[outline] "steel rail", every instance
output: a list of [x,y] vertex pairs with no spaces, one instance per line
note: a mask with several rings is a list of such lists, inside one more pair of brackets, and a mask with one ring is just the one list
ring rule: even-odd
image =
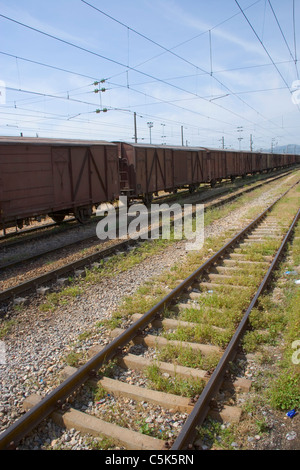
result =
[[[61,406],[70,395],[81,386],[105,364],[115,356],[121,353],[123,348],[137,335],[171,302],[179,296],[181,292],[189,287],[197,277],[201,275],[258,224],[285,195],[300,182],[294,184],[283,194],[279,197],[253,221],[228,242],[215,254],[204,263],[153,307],[149,310],[137,321],[94,356],[48,395],[43,398],[40,402],[22,416],[6,430],[0,436],[0,450],[11,448],[15,448],[16,444],[54,411]],[[198,410],[199,404],[196,409]]]
[[88,265],[114,253],[119,250],[125,249],[125,248],[134,243],[134,240],[126,240],[113,245],[113,246],[103,249],[72,262],[29,280],[0,292],[0,302],[2,302],[17,295],[31,290],[40,285],[53,281],[53,279],[58,279],[60,276],[69,274],[74,271]]
[[[23,229],[17,230],[13,232],[9,232],[4,235],[0,235],[0,242],[7,240],[10,238],[17,237],[23,235],[33,234],[34,233],[40,230],[51,229],[60,225],[55,222],[49,222],[49,223]],[[62,224],[67,224],[76,220],[75,218],[71,218],[63,221]],[[12,246],[13,244],[12,243],[8,246]]]
[[[66,243],[55,248],[52,248],[31,256],[15,261],[10,261],[6,263],[0,265],[0,271],[13,268],[25,262],[29,262],[34,261],[42,256],[47,256],[67,248],[78,245],[80,243],[91,241],[95,241],[99,240],[96,234],[89,236],[85,238],[79,239],[75,241],[70,243]],[[239,193],[238,195],[232,195],[228,197],[225,201],[225,203],[229,202],[235,198],[235,197],[239,197]],[[222,204],[222,201],[212,204],[213,207],[217,207],[217,206]],[[209,196],[201,202],[206,202],[210,200],[213,196]],[[105,248],[103,251],[104,255],[106,255]],[[274,178],[271,182],[276,180],[278,178]],[[100,220],[100,218],[97,218],[96,222]],[[245,193],[249,191],[249,189],[245,191]],[[68,228],[76,228],[75,226]],[[0,300],[1,298],[1,291],[0,293]],[[220,195],[216,197],[221,197]],[[54,273],[54,269],[52,272]],[[260,187],[260,185],[257,186]],[[92,221],[95,222],[95,220]],[[91,222],[88,223],[91,224]]]
[[259,287],[230,342],[227,347],[221,359],[195,405],[193,409],[173,445],[171,450],[182,450],[188,447],[192,442],[196,432],[196,427],[202,424],[207,415],[210,401],[218,391],[221,385],[227,368],[229,363],[234,357],[238,346],[246,328],[248,323],[249,316],[252,310],[256,305],[258,300],[268,283],[292,233],[300,217],[300,209],[299,209],[279,249]]
[[[8,301],[7,300],[23,293],[28,292],[46,283],[58,278],[63,275],[66,275],[106,257],[117,251],[126,249],[126,247],[138,242],[140,240],[124,240],[126,241],[119,242],[108,248],[103,249],[60,267],[55,269],[17,285],[6,289],[0,292],[0,302]],[[231,195],[220,201],[211,204],[204,210],[215,208],[228,203],[248,193],[261,187],[265,184],[269,184],[287,175],[285,174],[276,177],[266,183],[260,183],[253,188],[251,187],[240,193]],[[10,263],[0,266],[0,270],[13,267],[24,262],[33,260],[40,257],[40,256],[50,254],[59,250],[78,243],[76,242],[71,244],[39,254],[24,260]],[[151,229],[148,234],[150,237]],[[93,237],[89,237],[91,240]]]

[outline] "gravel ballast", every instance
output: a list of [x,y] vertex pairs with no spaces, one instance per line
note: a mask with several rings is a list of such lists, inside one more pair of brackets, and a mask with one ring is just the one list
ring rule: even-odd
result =
[[[87,290],[64,305],[59,305],[54,312],[43,312],[38,308],[43,297],[36,297],[14,316],[15,324],[11,331],[3,340],[5,348],[5,364],[0,365],[0,388],[1,392],[0,413],[0,432],[7,428],[23,413],[22,406],[24,399],[31,394],[39,392],[43,396],[52,390],[60,371],[65,365],[62,360],[78,341],[78,336],[93,327],[96,322],[109,318],[125,297],[134,295],[137,289],[147,281],[159,275],[185,259],[187,254],[185,241],[179,241],[166,248],[163,252],[153,256],[125,272],[106,279],[96,285],[88,286]],[[236,232],[246,225],[244,215],[252,208],[260,209],[267,206],[276,199],[279,189],[293,177],[289,177],[278,183],[276,189],[267,190],[259,197],[245,207],[235,210],[226,217],[217,221],[205,229],[205,237],[217,237],[235,226]],[[50,421],[42,425],[41,433],[26,445],[30,448],[39,448],[45,444],[52,448],[63,447],[75,449],[88,447],[87,441],[74,430],[63,433]],[[80,344],[79,349],[87,351],[94,344],[106,344],[109,340],[107,332],[104,328]],[[7,312],[12,319],[11,312]]]

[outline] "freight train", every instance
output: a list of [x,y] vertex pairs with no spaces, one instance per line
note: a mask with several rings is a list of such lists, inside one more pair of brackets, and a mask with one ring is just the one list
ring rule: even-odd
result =
[[84,223],[91,217],[94,208],[103,202],[117,200],[120,195],[126,195],[129,200],[140,199],[147,204],[151,202],[153,196],[162,191],[175,192],[182,188],[188,188],[191,193],[202,183],[208,183],[212,186],[224,179],[242,177],[288,167],[300,161],[298,156],[286,154],[260,153],[202,148],[147,145],[117,142],[13,137],[0,137],[0,229],[16,225],[21,228],[33,219],[48,215],[57,223],[61,223],[67,215],[73,214],[79,222]]

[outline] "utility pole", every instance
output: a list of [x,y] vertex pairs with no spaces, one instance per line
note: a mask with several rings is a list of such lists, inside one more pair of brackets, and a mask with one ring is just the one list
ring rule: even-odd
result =
[[152,144],[151,131],[151,130],[153,126],[153,122],[147,122],[148,128],[149,126],[150,134],[150,146]]
[[182,146],[184,146],[184,141],[183,130],[183,126],[181,126],[181,136]]
[[137,129],[136,116],[136,112],[134,112],[134,140],[136,144],[137,142]]
[[253,152],[253,142],[252,133],[250,136],[250,151]]
[[[241,150],[241,142],[243,139],[243,137],[239,137],[238,139],[239,143],[239,150]],[[237,132],[243,132],[243,127],[241,126],[239,127],[237,127]]]
[[162,144],[164,145],[165,144],[164,140],[166,137],[165,132],[165,128],[166,124],[161,124],[161,125],[163,128],[163,135],[161,136],[162,138]]

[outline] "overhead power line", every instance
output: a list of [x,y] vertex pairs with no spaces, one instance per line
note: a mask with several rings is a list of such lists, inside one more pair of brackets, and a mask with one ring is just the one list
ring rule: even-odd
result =
[[[24,93],[36,95],[44,97],[59,99],[93,106],[98,106],[94,103],[93,103],[64,96],[60,96],[29,90],[21,89],[10,87],[6,87],[7,90],[10,90]],[[131,90],[149,97],[153,99],[156,99],[165,104],[170,104],[182,110],[188,111],[188,112],[196,114],[204,118],[213,120],[220,123],[230,125],[234,127],[234,124],[231,124],[216,118],[214,118],[193,110],[179,106],[162,99],[156,98],[154,96],[148,95],[144,93],[129,87]],[[110,110],[126,111],[126,109],[109,107],[107,108]],[[123,88],[128,88],[128,87],[124,85]],[[134,112],[129,110],[128,110],[128,112]]]
[[[6,87],[7,90],[10,90],[24,93],[47,97],[58,99],[75,102],[77,103],[89,105],[96,107],[98,105],[97,104],[69,97],[70,96],[59,96],[57,95],[40,92],[30,90],[14,88],[15,87]],[[109,107],[109,109],[119,110],[121,108],[117,108]]]
[[[192,92],[176,86],[169,83],[165,80],[160,79],[151,75],[136,69],[136,67],[130,67],[129,64],[125,65],[120,62],[102,55],[78,45],[52,35],[45,32],[24,24],[13,19],[7,17],[3,15],[0,15],[2,17],[37,32],[83,51],[91,54],[119,65],[128,70],[128,69],[148,77],[156,81],[163,83],[168,86],[175,88],[183,92],[188,93],[192,95],[197,98],[210,102],[209,98],[206,98]],[[242,116],[230,110],[225,107],[218,104],[212,103],[228,112],[246,120],[247,121],[256,124]],[[75,73],[62,68],[52,66],[52,68],[63,71],[69,73]],[[194,64],[190,63],[199,70],[202,70],[205,74],[209,73]],[[257,113],[260,114],[259,112],[246,103],[244,103]],[[50,66],[49,65],[31,61],[40,65]],[[209,119],[214,119],[214,118],[207,116],[201,115]],[[171,51],[170,49],[164,48],[165,52]],[[231,92],[232,95],[236,96],[239,94]],[[176,55],[178,58],[183,59],[177,53]],[[127,26],[120,22],[123,26],[128,28]],[[225,86],[222,82],[218,82],[223,86]],[[135,90],[131,87],[132,91],[138,92]],[[55,95],[50,97],[57,98]],[[86,101],[81,103],[88,104]],[[157,45],[161,46],[154,41],[153,41]],[[77,74],[79,75],[86,76],[83,74]],[[161,100],[162,103],[167,101]],[[134,33],[136,31],[131,28]],[[265,129],[261,126],[258,126],[263,129]],[[271,123],[273,121],[267,120]],[[276,124],[272,123],[274,125],[278,127]],[[146,38],[143,34],[142,36]],[[79,102],[81,100],[76,100]],[[181,108],[184,109],[188,110],[185,108]],[[287,87],[289,89],[288,84]],[[46,94],[42,94],[43,96]]]
[[[271,0],[268,0],[269,5],[271,9],[276,21],[282,36],[287,47],[290,55],[292,59],[295,64],[296,68],[297,77],[299,80],[299,74],[297,66],[297,61],[292,52],[290,48],[285,35],[282,29],[279,21],[277,16],[271,3]],[[294,24],[294,32],[295,30],[295,22]],[[293,7],[293,11],[294,13],[294,9]],[[295,53],[296,55],[296,50]]]
[[[8,17],[0,13],[0,17],[26,28],[67,45],[75,48],[81,51],[118,65],[126,69],[128,69],[161,83],[178,90],[182,92],[190,94],[207,102],[210,100],[205,100],[196,93],[184,89],[184,88],[171,84],[164,80],[147,73],[139,70],[131,66],[121,63],[121,62],[98,53],[53,35],[45,32],[39,29],[33,27],[9,17]],[[251,124],[255,124],[254,122],[239,114],[213,101],[211,104],[220,108],[239,118],[251,123]],[[263,127],[256,124],[260,127],[263,128]]]
[[[184,45],[206,34],[215,29],[239,15],[240,15],[240,12],[237,12],[206,31],[200,33],[168,49],[171,51]],[[157,58],[166,53],[166,51],[165,51],[150,58],[136,65],[135,67],[139,67]],[[250,8],[260,2],[262,0],[256,0],[255,2],[244,8],[246,10]],[[126,72],[122,72],[109,77],[109,79],[110,79],[114,78],[119,75],[123,74]]]
[[15,55],[2,51],[0,51],[0,54],[13,58],[37,65],[50,68],[54,70],[60,71],[65,73],[72,74],[83,77],[84,78],[88,78],[94,80],[94,81],[100,78],[101,77],[92,76],[73,71],[67,69],[52,65],[26,58]]
[[[94,81],[98,80],[101,78],[100,76],[83,74],[83,73],[56,66],[43,62],[37,61],[27,58],[1,51],[0,50],[0,54],[19,60],[20,60],[40,66],[49,68],[55,70],[85,78],[91,79]],[[216,70],[215,69],[214,74],[218,74],[233,71],[247,70],[256,68],[267,67],[272,67],[273,64],[268,63],[266,64],[251,65],[247,66]],[[180,76],[166,78],[167,81],[194,77],[202,75],[198,73],[196,74],[192,74]],[[276,65],[288,64],[295,61],[291,60],[277,62]],[[149,81],[145,82],[133,84],[138,85],[150,83],[153,83],[153,81]],[[202,72],[203,75],[207,75],[207,72]],[[111,80],[112,76],[110,78],[105,80]],[[234,94],[239,94],[238,92]]]
[[295,63],[297,66],[297,50],[296,33],[296,28],[295,11],[295,0],[293,0],[293,22],[294,38],[294,42],[295,58]]
[[[149,37],[132,28],[128,25],[108,14],[102,10],[89,3],[85,0],[80,0],[85,4],[105,16],[141,37],[154,44],[158,47],[164,50],[164,51],[173,55],[177,58],[190,65],[194,67],[204,73],[211,76],[233,96],[234,96],[244,104],[252,110],[259,115],[265,120],[275,124],[270,120],[264,116],[252,106],[244,100],[239,96],[238,96],[228,87],[219,79],[213,75],[212,68],[212,53],[211,32],[211,28],[208,32],[209,34],[210,54],[211,72],[207,71],[181,56],[173,52],[172,49],[168,48]],[[223,106],[216,104],[224,109],[229,110]],[[198,94],[191,93],[194,95],[199,96]]]
[[277,66],[269,52],[263,42],[258,35],[256,31],[250,21],[246,15],[244,11],[237,0],[235,0],[236,3],[243,15],[250,27],[260,43],[266,53],[280,76],[291,93],[290,87]]
[[[44,93],[31,90],[20,89],[11,87],[7,87],[8,90],[16,91],[22,93],[31,94],[43,97],[54,99],[59,99],[87,105],[92,106],[96,108],[97,104],[81,100],[75,99],[71,97],[63,96],[56,96],[58,95]],[[170,104],[175,107],[188,112],[193,113],[204,118],[214,120],[217,122],[224,124],[228,124],[228,123],[216,118],[212,118],[196,111],[177,105],[168,102],[168,101],[153,97],[137,90],[130,88],[131,90],[157,100],[165,104]],[[115,111],[126,112],[133,114],[134,110],[126,109],[109,107],[106,109]],[[172,122],[181,125],[192,127],[199,129],[199,126],[192,126],[182,121],[178,121],[172,120]],[[65,120],[69,120],[71,116],[65,116]],[[13,107],[17,109],[21,109],[18,105]],[[149,117],[157,119],[157,117],[147,115]],[[78,115],[85,114],[87,113],[78,113]],[[95,110],[90,113],[94,113],[97,111]],[[233,127],[233,124],[229,124]],[[39,110],[35,112],[40,112]],[[143,113],[144,117],[146,115]]]

